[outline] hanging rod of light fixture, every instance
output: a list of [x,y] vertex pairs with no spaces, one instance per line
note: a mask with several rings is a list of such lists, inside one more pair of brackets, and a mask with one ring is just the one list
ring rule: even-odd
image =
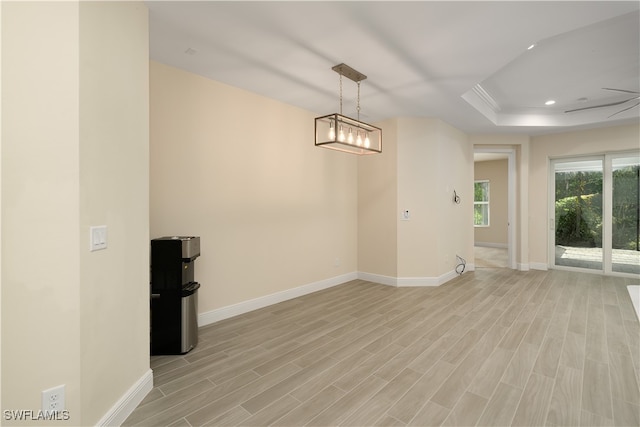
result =
[[[382,153],[382,132],[381,128],[360,121],[360,82],[368,77],[345,64],[338,64],[331,69],[340,75],[340,90],[339,94],[340,106],[340,112],[315,118],[315,145],[317,146],[359,155]],[[343,76],[357,83],[357,118],[353,119],[342,114],[342,80]]]

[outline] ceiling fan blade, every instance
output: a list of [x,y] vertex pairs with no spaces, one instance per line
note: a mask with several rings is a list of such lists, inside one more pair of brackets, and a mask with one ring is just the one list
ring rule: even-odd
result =
[[565,113],[569,113],[572,112],[585,110],[604,107],[620,105],[625,103],[631,100],[638,99],[636,98],[630,98],[625,100],[617,102],[605,104],[595,105],[597,106],[584,107],[570,110],[566,110]]
[[622,89],[608,88],[601,88],[604,90],[614,91],[627,93],[634,94],[639,94],[640,92],[627,90]]
[[621,110],[607,117],[610,118],[618,114],[633,108],[639,105],[640,105],[640,101],[631,106]]

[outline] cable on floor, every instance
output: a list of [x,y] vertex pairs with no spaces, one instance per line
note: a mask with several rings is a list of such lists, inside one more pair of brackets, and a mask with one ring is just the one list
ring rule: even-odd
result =
[[458,261],[458,263],[455,268],[456,273],[457,273],[460,275],[462,275],[465,269],[466,265],[466,260],[461,257],[458,255],[456,255],[456,257]]

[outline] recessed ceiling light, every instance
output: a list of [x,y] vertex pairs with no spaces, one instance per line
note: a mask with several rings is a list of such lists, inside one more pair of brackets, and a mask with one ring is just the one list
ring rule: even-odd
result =
[[557,102],[554,100],[549,100],[545,102],[545,105],[549,106],[554,104]]
[[536,43],[532,44],[526,49],[529,50],[533,49],[536,45],[537,44],[535,44]]

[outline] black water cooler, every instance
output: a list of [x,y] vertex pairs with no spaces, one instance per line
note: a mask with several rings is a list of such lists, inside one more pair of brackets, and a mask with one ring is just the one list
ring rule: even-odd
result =
[[197,292],[200,284],[194,280],[195,260],[200,254],[200,238],[193,236],[171,236],[151,240],[151,355],[174,355],[187,353],[197,345],[198,339],[197,312]]

